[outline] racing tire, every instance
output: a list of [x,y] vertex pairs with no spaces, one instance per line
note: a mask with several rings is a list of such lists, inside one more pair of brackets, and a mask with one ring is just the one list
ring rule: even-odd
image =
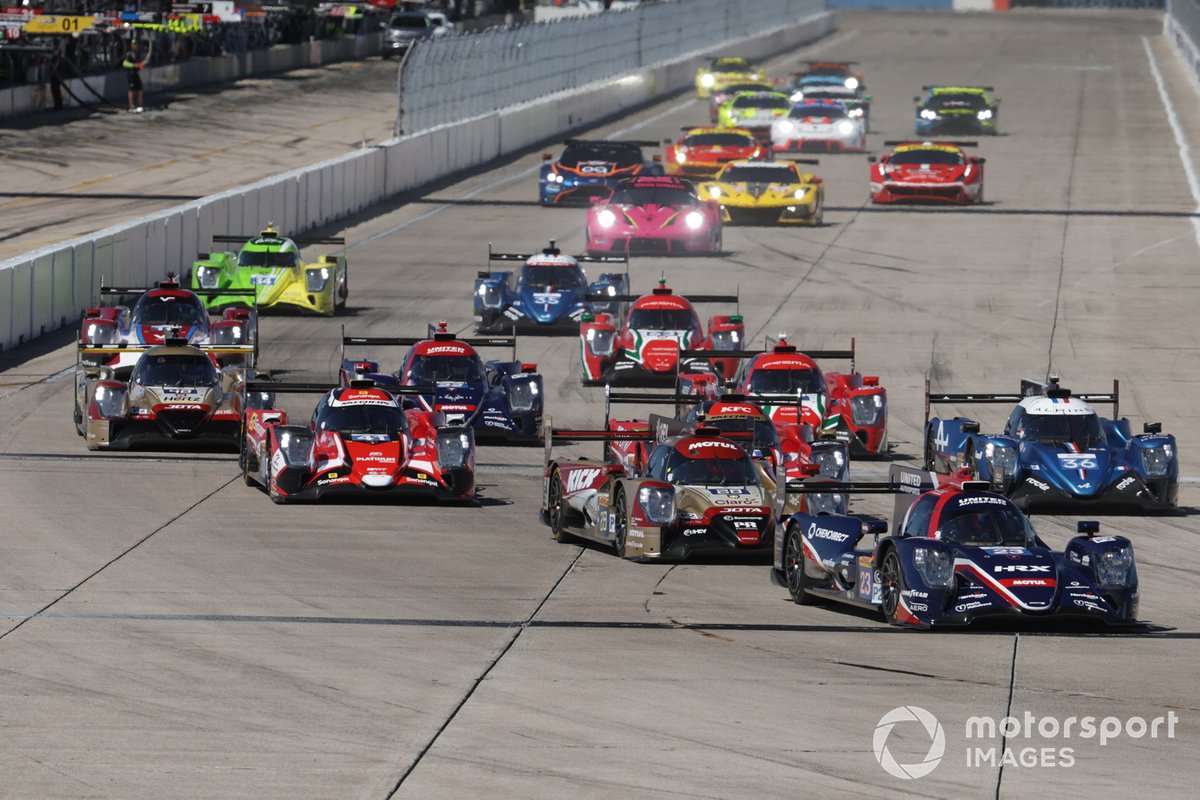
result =
[[935,464],[934,446],[932,441],[933,433],[931,426],[927,424],[924,438],[923,459],[923,468],[927,471],[933,471]]
[[979,471],[979,467],[975,455],[974,442],[968,439],[964,446],[964,465],[969,471],[973,479],[980,480]]
[[242,468],[242,477],[243,481],[246,486],[254,486],[257,482],[251,474],[250,465],[250,460],[244,444],[239,454],[239,458]]
[[880,607],[885,620],[891,624],[899,624],[898,615],[901,595],[905,589],[903,573],[898,555],[894,549],[890,549],[884,558],[880,571],[882,598]]
[[623,559],[627,558],[627,539],[628,517],[624,490],[618,490],[615,496],[614,512],[615,516],[615,533],[613,543],[614,550],[617,556]]
[[788,589],[794,603],[801,605],[810,605],[814,603],[816,598],[808,592],[809,579],[805,575],[803,545],[799,526],[791,525],[788,529],[784,552],[784,562],[785,576]]
[[823,194],[816,199],[816,207],[813,216],[813,227],[819,227],[823,226]]
[[547,502],[547,516],[554,540],[561,543],[570,543],[575,541],[575,537],[566,531],[566,511],[562,479],[560,471],[555,469],[550,479]]
[[73,417],[76,433],[81,437],[85,436],[85,431],[83,423],[83,416],[81,408],[79,406],[77,399],[74,404],[73,413]]
[[336,293],[335,297],[334,314],[345,310],[348,299],[348,269],[347,267],[343,281]]

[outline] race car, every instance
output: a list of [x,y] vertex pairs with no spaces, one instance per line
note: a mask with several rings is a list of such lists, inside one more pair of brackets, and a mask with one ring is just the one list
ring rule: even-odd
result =
[[695,86],[698,98],[706,99],[713,93],[720,92],[728,85],[740,82],[755,82],[765,80],[765,73],[752,67],[748,60],[742,57],[713,57],[708,66],[698,69],[695,79]]
[[984,158],[965,155],[963,148],[977,146],[975,141],[932,141],[918,142],[888,141],[884,145],[893,148],[891,152],[878,158],[870,156],[870,195],[873,203],[884,204],[907,202],[945,203],[967,205],[984,202]]
[[[780,339],[766,350],[739,350],[734,354],[744,360],[733,383],[735,391],[762,405],[779,429],[789,425],[809,425],[816,436],[833,436],[847,443],[854,455],[882,455],[887,453],[887,395],[877,376],[860,374],[855,368],[856,346],[853,337],[849,350],[814,350],[802,353],[782,335]],[[850,372],[822,372],[817,365],[817,360],[850,360]],[[798,394],[801,399],[798,408],[794,401]]]
[[[1129,419],[1119,417],[1119,384],[1114,380],[1112,393],[1072,393],[1053,376],[1046,383],[1022,379],[1019,394],[962,393],[956,394],[932,393],[926,383],[925,463],[928,469],[950,474],[963,468],[1026,511],[1063,509],[1170,510],[1177,505],[1179,467],[1175,436],[1162,433],[1161,422],[1145,423],[1142,434],[1133,435]],[[963,417],[946,419],[928,416],[931,405],[1015,404],[1001,434],[983,434],[977,421]],[[1098,415],[1092,404],[1110,404],[1113,408],[1112,420]]]
[[[632,303],[627,318],[619,320],[608,314],[584,315],[580,327],[582,376],[584,385],[642,383],[675,385],[680,374],[704,373],[719,376],[731,375],[738,362],[722,357],[722,351],[735,349],[744,337],[744,323],[741,315],[715,315],[710,318],[706,334],[693,307],[697,303],[738,303],[737,295],[693,295],[688,298],[675,294],[667,285],[664,277],[650,294],[641,296],[620,296],[614,299]],[[680,360],[680,350],[690,350],[700,354]]]
[[799,164],[816,165],[818,161],[811,159],[766,161],[735,161],[725,166],[713,180],[699,184],[698,195],[717,201],[720,205],[725,222],[737,224],[788,224],[818,226],[823,224],[824,191],[823,180],[811,173],[803,172],[798,168]]
[[232,291],[233,295],[251,307],[228,308],[218,320],[211,320],[202,296],[208,295],[207,290],[183,290],[173,274],[152,288],[115,287],[102,286],[99,293],[102,302],[107,298],[138,298],[132,304],[102,305],[84,310],[78,344],[80,365],[107,367],[116,379],[125,380],[147,346],[166,344],[167,339],[183,339],[186,343],[199,346],[257,346],[258,315],[254,306],[254,292],[247,290]]
[[[444,321],[429,326],[426,337],[398,337],[376,338],[346,336],[343,329],[339,383],[345,387],[357,380],[371,380],[381,389],[421,387],[421,391],[409,392],[420,409],[441,414],[447,424],[463,425],[474,430],[476,438],[484,442],[522,444],[540,444],[544,401],[543,378],[537,372],[537,365],[518,361],[515,356],[516,337],[461,338],[448,331]],[[405,346],[409,348],[396,373],[381,373],[378,361],[366,358],[346,358],[346,345],[366,347]],[[482,360],[475,348],[503,347],[512,349],[512,361]]]
[[[390,496],[427,498],[452,501],[473,501],[475,494],[475,443],[472,429],[459,424],[442,424],[438,416],[401,399],[431,387],[381,387],[368,380],[354,380],[350,386],[331,387],[323,384],[247,382],[246,391],[271,400],[246,410],[239,460],[245,484],[261,486],[275,503],[314,500],[340,496]],[[274,405],[276,396],[291,393],[322,395],[307,425],[289,424],[287,413]]]
[[990,87],[925,86],[921,89],[927,93],[925,97],[914,96],[913,101],[916,105],[915,131],[917,136],[928,137],[943,135],[985,135],[998,133],[998,105],[1001,98],[993,98],[988,94],[995,90]]
[[776,153],[803,151],[843,152],[862,151],[866,146],[866,127],[861,117],[851,117],[845,105],[835,100],[804,100],[791,107],[786,117],[775,120],[771,130],[771,146]]
[[[1096,521],[1082,521],[1062,552],[1055,552],[1040,538],[1029,519],[1007,497],[987,491],[984,483],[965,480],[935,488],[929,473],[892,464],[888,483],[844,484],[846,492],[896,494],[891,536],[886,520],[870,516],[794,514],[784,520],[775,541],[772,583],[785,587],[798,605],[827,599],[880,612],[891,624],[920,629],[967,626],[978,621],[1065,621],[1122,625],[1136,622],[1139,597],[1138,579],[1132,544],[1124,536],[1100,535]],[[787,486],[787,491],[829,491],[829,487]]]
[[714,201],[699,198],[692,183],[682,178],[661,176],[635,178],[622,181],[607,200],[598,200],[588,209],[585,233],[586,248],[589,254],[618,253],[684,254],[691,253],[720,254],[723,242],[722,217],[719,205]]
[[714,91],[708,98],[709,118],[713,124],[717,123],[720,107],[733,98],[733,96],[741,92],[765,92],[778,91],[773,83],[765,81],[744,81],[728,84],[718,91]]
[[755,138],[764,143],[769,142],[772,125],[776,119],[786,115],[792,104],[787,95],[776,91],[739,92],[718,109],[717,125],[724,127],[734,127],[749,130]]
[[646,438],[647,432],[624,433],[553,429],[547,439],[541,521],[550,527],[556,541],[567,542],[580,538],[611,545],[619,557],[641,560],[682,559],[697,553],[770,552],[775,523],[771,502],[760,483],[758,471],[744,448],[712,427],[697,427],[686,433],[664,439],[653,448],[645,469],[629,475],[622,465],[579,459],[554,458],[551,444],[566,441],[612,441],[619,438]]
[[[89,450],[124,449],[143,444],[158,446],[203,445],[237,449],[241,420],[241,386],[253,364],[253,345],[195,346],[182,337],[167,337],[162,344],[135,346],[121,344],[80,347],[81,361],[76,373],[74,421],[77,433],[84,438]],[[134,353],[138,359],[124,377],[119,377],[116,369],[82,360],[103,361],[114,355],[126,356]]]
[[665,166],[667,174],[689,177],[711,178],[727,163],[738,160],[770,158],[771,152],[770,147],[763,145],[748,130],[736,128],[691,127],[683,129],[684,134],[676,143],[666,139]]
[[543,205],[587,205],[594,198],[607,199],[621,180],[641,176],[663,175],[660,156],[654,155],[649,161],[645,158],[642,148],[659,147],[657,141],[633,141],[568,139],[559,161],[554,161],[551,153],[543,153],[539,179],[539,202]]
[[[212,243],[242,243],[240,251],[199,253],[191,271],[191,288],[206,291],[206,306],[215,310],[247,304],[245,292],[253,292],[258,308],[296,310],[329,316],[344,308],[348,297],[348,272],[344,238],[336,237],[299,239],[281,235],[270,222],[256,237],[213,235]],[[316,262],[304,262],[299,247],[311,245],[337,245],[343,247],[342,253],[321,255]]]
[[863,73],[852,68],[859,62],[851,61],[844,62],[828,61],[807,61],[801,70],[794,72],[788,84],[788,89],[792,92],[807,95],[807,90],[835,93],[844,98],[861,98],[865,96],[866,85]]
[[[622,304],[610,300],[613,296],[628,294],[629,288],[628,256],[564,255],[553,240],[539,253],[495,253],[489,248],[489,262],[521,262],[520,273],[509,271],[480,271],[475,281],[473,297],[476,333],[500,333],[510,330],[540,333],[575,333],[581,316],[586,312],[620,314]],[[594,263],[624,267],[621,272],[602,273],[597,282],[589,283],[580,263]]]

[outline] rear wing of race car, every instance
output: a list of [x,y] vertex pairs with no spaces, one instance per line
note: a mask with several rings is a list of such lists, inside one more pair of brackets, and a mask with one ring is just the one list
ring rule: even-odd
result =
[[992,92],[996,90],[991,86],[976,86],[948,84],[934,84],[932,85],[926,85],[922,86],[922,91],[929,91],[935,89],[942,89],[946,88],[972,90],[979,91]]
[[711,358],[725,358],[748,359],[764,354],[776,352],[794,352],[815,360],[849,360],[851,373],[856,372],[856,337],[851,338],[850,348],[845,350],[803,350],[789,345],[787,351],[782,351],[777,348],[777,340],[767,336],[765,348],[759,349],[717,350],[700,350],[688,349],[680,351],[679,359],[704,357]]
[[[343,237],[300,237],[283,236],[279,238],[288,238],[298,246],[321,245],[334,245],[345,248],[347,240]],[[210,238],[214,244],[220,243],[225,244],[244,244],[250,239],[255,238],[255,235],[239,235],[215,234]]]
[[380,346],[411,346],[426,341],[451,341],[461,343],[475,348],[488,347],[506,347],[511,349],[511,360],[516,361],[516,336],[474,337],[459,337],[444,329],[445,322],[436,326],[431,323],[428,327],[427,335],[423,337],[369,337],[347,336],[345,332],[345,326],[341,325],[341,361],[346,361],[346,345],[358,345],[367,347]]
[[[86,378],[100,377],[105,367],[101,365],[82,363],[85,357],[91,355],[112,355],[122,353],[142,353],[155,347],[160,347],[165,345],[136,343],[117,343],[106,345],[82,345],[77,348],[77,369],[83,367]],[[189,346],[202,350],[205,354],[224,355],[242,355],[247,359],[245,365],[247,369],[253,369],[256,347],[252,345],[209,345],[189,344],[183,339],[178,341],[168,340],[165,346]]]
[[654,434],[648,429],[644,431],[616,431],[589,429],[559,428],[553,427],[552,418],[547,414],[544,418],[544,430],[549,432],[544,436],[545,445],[544,460],[546,464],[550,464],[553,445],[568,442],[597,441],[602,442],[605,447],[602,457],[603,462],[608,460],[607,444],[611,442],[623,441],[627,442],[640,441],[654,441]]
[[693,395],[665,392],[642,392],[614,391],[610,384],[605,384],[604,425],[606,429],[611,421],[611,406],[616,405],[673,405],[675,417],[679,417],[683,405],[693,405],[701,399]]
[[[783,510],[787,494],[846,494],[850,495],[889,494],[895,497],[892,516],[892,532],[899,528],[908,510],[919,495],[937,488],[938,484],[933,472],[895,464],[891,464],[887,481],[855,481],[841,482],[818,478],[801,481],[785,480],[781,470],[776,485],[776,508]],[[887,530],[867,531],[881,534]]]
[[564,141],[564,146],[589,145],[608,145],[630,147],[659,147],[659,142],[652,140],[626,140],[588,139],[570,138]]
[[[629,259],[628,254],[613,256],[600,256],[585,254],[573,254],[569,256],[579,263],[589,263],[622,265],[626,287],[630,286]],[[492,251],[492,242],[488,243],[488,254],[489,262],[495,261],[504,262],[517,262],[523,264],[538,253],[500,253]],[[561,251],[556,245],[556,240],[550,239],[549,246],[541,251],[541,255],[560,255]],[[587,300],[602,300],[614,302],[614,296],[595,294],[588,294]],[[490,273],[482,270],[476,277],[485,278],[489,277]]]
[[886,140],[882,143],[884,147],[893,147],[905,145],[942,145],[963,148],[970,148],[979,147],[978,140],[947,140],[939,139],[935,140],[907,139],[905,140]]
[[1075,398],[1093,404],[1113,406],[1113,418],[1119,418],[1119,380],[1113,379],[1112,392],[1098,393],[1083,393],[1073,392],[1059,385],[1057,376],[1052,376],[1047,382],[1042,382],[1030,379],[1021,379],[1020,389],[1019,393],[933,393],[930,389],[930,380],[925,380],[925,423],[929,422],[932,405],[999,404],[1016,404],[1029,397],[1036,396],[1044,396],[1052,398]]

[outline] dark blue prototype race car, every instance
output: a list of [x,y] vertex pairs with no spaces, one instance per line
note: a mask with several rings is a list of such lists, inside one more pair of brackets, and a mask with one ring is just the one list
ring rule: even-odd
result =
[[[519,273],[508,271],[480,271],[475,281],[473,298],[476,333],[500,333],[514,329],[524,332],[578,334],[580,318],[584,313],[622,315],[622,303],[612,298],[629,294],[628,256],[563,255],[553,240],[539,253],[497,253],[489,251],[489,262],[519,262],[523,264]],[[622,267],[622,272],[603,272],[597,281],[590,284],[580,263],[609,264]]]
[[890,536],[884,519],[863,516],[794,514],[785,518],[776,539],[772,581],[787,588],[796,603],[805,605],[824,598],[879,611],[893,624],[923,629],[963,626],[985,619],[1079,621],[1122,625],[1137,622],[1138,582],[1132,544],[1122,536],[1098,536],[1098,522],[1082,520],[1063,552],[1054,551],[1040,539],[1029,520],[1009,499],[986,490],[986,484],[976,481],[952,481],[935,488],[932,473],[892,465],[889,483],[820,485],[811,481],[786,487],[787,492],[839,491],[896,494],[896,523]]
[[[342,335],[342,355],[339,384],[348,387],[353,380],[370,380],[384,390],[397,386],[433,387],[433,394],[417,394],[414,399],[423,410],[442,414],[437,424],[460,424],[474,428],[476,438],[482,442],[522,444],[540,444],[544,402],[543,379],[537,372],[536,364],[523,363],[515,358],[515,337],[461,338],[446,330],[446,322],[430,325],[426,338],[388,337],[384,338],[350,337]],[[396,373],[381,373],[378,361],[367,359],[349,359],[344,356],[347,344],[367,347],[390,346],[410,347]],[[491,360],[484,362],[476,351],[477,347],[512,347],[513,357],[510,361]]]
[[[1072,393],[1052,377],[1046,384],[1023,379],[1019,394],[931,394],[926,386],[925,467],[946,474],[964,468],[1027,511],[1060,508],[1086,508],[1090,510],[1170,510],[1177,506],[1179,460],[1174,436],[1161,433],[1161,423],[1145,423],[1142,434],[1132,435],[1129,420],[1119,417],[1119,385],[1115,380],[1112,393]],[[982,434],[978,422],[961,416],[948,419],[928,416],[931,404],[983,404],[1016,403],[1001,434]],[[1098,416],[1091,404],[1112,404],[1113,420]]]

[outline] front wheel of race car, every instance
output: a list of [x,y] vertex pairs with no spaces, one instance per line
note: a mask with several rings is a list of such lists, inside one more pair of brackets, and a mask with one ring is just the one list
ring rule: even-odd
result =
[[813,225],[819,227],[823,225],[823,195],[818,195],[814,204],[813,221]]
[[614,510],[615,521],[614,526],[614,538],[613,545],[616,555],[621,558],[627,558],[628,511],[623,490],[618,490],[615,497]]
[[898,614],[900,607],[901,596],[905,589],[899,554],[893,549],[886,554],[880,569],[880,576],[882,596],[881,610],[886,621],[892,624],[899,624]]
[[810,605],[815,601],[815,597],[807,591],[809,580],[805,573],[804,558],[802,536],[799,526],[791,525],[788,530],[785,546],[784,568],[789,592],[794,602],[800,605]]
[[576,538],[566,531],[566,516],[567,510],[560,470],[555,469],[550,479],[548,490],[547,505],[547,516],[554,540],[563,543],[571,543]]

